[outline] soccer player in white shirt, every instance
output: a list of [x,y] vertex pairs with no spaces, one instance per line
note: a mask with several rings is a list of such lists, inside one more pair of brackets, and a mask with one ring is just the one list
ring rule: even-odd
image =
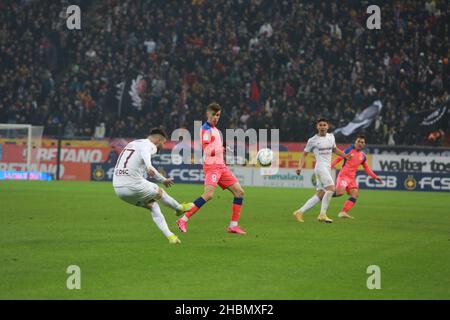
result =
[[314,172],[316,179],[316,186],[317,191],[315,195],[308,200],[306,202],[302,207],[293,213],[296,219],[300,222],[304,222],[303,218],[303,214],[321,201],[321,209],[318,218],[318,222],[324,222],[331,223],[333,220],[327,217],[326,212],[332,197],[335,191],[335,187],[331,172],[331,161],[332,153],[334,152],[345,159],[349,159],[351,155],[345,153],[336,146],[334,134],[328,133],[329,125],[328,120],[322,118],[316,121],[317,134],[309,139],[304,149],[304,152],[300,160],[296,171],[297,175],[300,175],[305,163],[306,158],[310,152],[314,153],[316,161]]
[[162,176],[153,166],[151,162],[152,155],[156,154],[158,150],[162,148],[167,139],[165,132],[161,129],[157,128],[151,130],[147,139],[141,139],[130,142],[122,151],[118,159],[114,170],[113,181],[113,185],[116,195],[121,199],[131,204],[145,208],[150,209],[153,220],[158,227],[168,239],[171,244],[181,243],[177,236],[172,233],[169,229],[165,219],[157,202],[160,201],[164,204],[173,209],[180,215],[192,208],[193,203],[186,203],[180,204],[157,185],[149,181],[144,178],[145,174],[161,183],[166,187],[170,187],[173,183],[172,179]]

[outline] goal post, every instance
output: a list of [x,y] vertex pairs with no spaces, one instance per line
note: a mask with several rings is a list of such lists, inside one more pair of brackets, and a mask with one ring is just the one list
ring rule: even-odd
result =
[[46,174],[39,172],[39,166],[40,162],[39,155],[39,150],[42,144],[43,126],[34,126],[30,124],[0,124],[0,179],[39,179],[43,177],[47,181]]

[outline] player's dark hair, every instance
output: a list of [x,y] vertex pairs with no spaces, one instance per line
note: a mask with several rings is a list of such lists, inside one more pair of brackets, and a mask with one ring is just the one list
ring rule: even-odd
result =
[[159,128],[152,128],[150,131],[150,136],[155,135],[160,135],[164,138],[167,139],[167,135],[165,131],[163,130],[165,129]]
[[325,123],[329,124],[329,121],[325,118],[319,118],[318,120],[317,118],[316,125],[321,122],[327,122]]
[[212,103],[210,103],[207,107],[207,111],[211,111],[215,113],[219,112],[220,110],[221,112],[221,107],[218,103],[214,102]]
[[366,136],[363,134],[358,134],[356,138],[356,140],[359,139],[364,139],[365,142],[366,140]]

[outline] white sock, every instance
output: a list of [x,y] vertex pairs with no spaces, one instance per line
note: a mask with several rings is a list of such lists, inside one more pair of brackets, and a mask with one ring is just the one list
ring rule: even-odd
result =
[[173,234],[169,229],[165,219],[157,202],[154,202],[150,210],[153,220],[158,227],[166,237],[169,236],[173,235]]
[[236,221],[231,221],[229,227],[234,227],[238,226],[238,222]]
[[300,209],[301,212],[304,213],[313,207],[318,203],[320,202],[320,198],[316,195],[315,195],[308,200],[306,202]]
[[163,191],[160,201],[167,206],[176,210],[180,209],[181,207],[181,205],[173,198],[169,195],[168,194],[167,192]]
[[320,214],[322,215],[326,215],[326,212],[328,208],[329,204],[334,193],[334,191],[326,191],[322,199],[321,208]]

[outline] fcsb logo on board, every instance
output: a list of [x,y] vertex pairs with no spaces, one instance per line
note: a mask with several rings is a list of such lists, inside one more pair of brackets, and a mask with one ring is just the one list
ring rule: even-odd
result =
[[407,175],[409,176],[405,179],[404,184],[405,188],[409,191],[416,189],[417,183],[417,182],[413,176],[411,175]]
[[93,171],[93,175],[94,179],[99,180],[103,180],[104,176],[105,178],[105,173],[102,167],[101,166],[97,166],[95,170]]

